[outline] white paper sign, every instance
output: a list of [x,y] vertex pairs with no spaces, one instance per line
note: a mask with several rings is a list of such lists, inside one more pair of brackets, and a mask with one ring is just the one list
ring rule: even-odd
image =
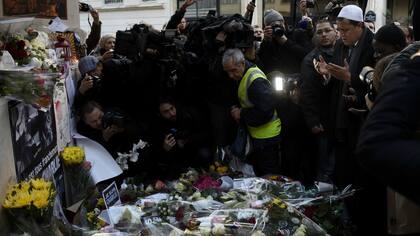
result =
[[122,170],[109,153],[103,146],[96,142],[90,139],[79,134],[77,134],[72,137],[75,139],[77,146],[84,148],[85,153],[87,161],[91,162],[92,167],[91,170],[91,175],[95,184],[102,181],[115,177],[122,174]]
[[70,110],[68,104],[67,95],[65,85],[62,81],[55,84],[53,100],[54,104],[54,110],[56,125],[57,138],[57,142],[58,150],[61,151],[72,141],[70,133]]
[[57,17],[52,20],[51,21],[48,27],[49,30],[53,32],[66,32],[66,31],[68,28],[68,26],[67,26],[63,23],[59,17]]

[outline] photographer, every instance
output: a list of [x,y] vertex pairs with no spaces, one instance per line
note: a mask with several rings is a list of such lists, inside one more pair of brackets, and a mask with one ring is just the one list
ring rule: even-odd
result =
[[133,144],[138,143],[140,139],[145,141],[145,130],[133,120],[124,112],[115,108],[108,108],[104,109],[100,104],[94,101],[87,101],[80,110],[80,116],[81,120],[78,124],[77,129],[79,133],[99,143],[115,158],[118,156],[117,153],[126,153],[132,150]]
[[[373,43],[374,53],[375,60],[376,60],[375,70],[373,73],[373,68],[369,67],[364,68],[361,73],[360,77],[369,87],[368,92],[365,97],[366,104],[368,109],[371,110],[375,100],[377,92],[378,93],[382,83],[381,79],[383,71],[385,70],[386,66],[390,61],[394,57],[388,57],[391,55],[400,52],[406,46],[406,42],[404,32],[397,26],[393,23],[386,25],[382,26],[377,32],[374,37]],[[382,60],[386,58],[386,60]]]
[[78,109],[83,106],[86,101],[94,100],[99,102],[101,101],[102,83],[102,75],[103,65],[96,57],[92,56],[87,56],[80,59],[78,66],[82,79],[78,81],[77,90],[74,103],[75,108]]
[[188,24],[184,16],[188,7],[196,3],[196,0],[186,0],[182,6],[180,8],[174,15],[172,15],[166,27],[166,29],[177,29],[180,34],[188,36]]
[[[266,11],[264,15],[264,39],[260,46],[258,55],[261,62],[259,67],[267,74],[273,71],[279,71],[285,74],[300,73],[300,64],[307,53],[309,53],[312,47],[311,44],[310,39],[301,34],[300,37],[296,37],[297,31],[288,32],[286,26],[283,16],[278,12],[272,9]],[[295,41],[299,38],[299,42]]]
[[114,34],[107,34],[103,36],[102,36],[97,47],[96,48],[91,54],[92,55],[98,57],[99,60],[103,62],[105,62],[113,58],[114,54],[113,52],[114,50],[116,38]]
[[86,40],[85,44],[86,50],[85,55],[88,55],[94,50],[98,43],[100,39],[101,35],[101,27],[102,23],[99,19],[99,15],[98,11],[92,8],[92,6],[85,3],[80,3],[79,1],[79,10],[83,12],[89,12],[91,15],[93,19],[93,23],[91,25],[91,29],[88,37]]
[[154,145],[156,154],[159,158],[158,162],[159,170],[162,174],[171,178],[175,177],[188,167],[203,168],[207,168],[211,162],[212,158],[209,130],[209,124],[196,110],[189,108],[189,109],[176,106],[174,101],[169,98],[162,98],[159,103],[159,111],[158,118],[153,125],[154,129]]

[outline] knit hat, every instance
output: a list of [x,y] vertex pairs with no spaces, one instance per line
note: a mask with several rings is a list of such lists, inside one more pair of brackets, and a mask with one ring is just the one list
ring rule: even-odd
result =
[[377,31],[374,37],[375,40],[379,42],[396,46],[400,46],[398,47],[403,48],[406,46],[406,42],[405,35],[401,28],[397,26],[393,23],[382,26],[378,31]]
[[373,11],[371,10],[367,12],[364,19],[365,22],[376,22],[376,13]]
[[99,61],[95,56],[87,56],[85,57],[84,57],[79,60],[78,67],[81,74],[83,75],[95,69]]
[[265,11],[264,16],[264,25],[267,26],[272,25],[270,24],[276,21],[284,21],[284,19],[282,15],[278,12],[275,10],[272,9]]
[[361,8],[355,5],[347,5],[342,8],[337,18],[343,18],[359,22],[363,22],[363,13]]
[[101,48],[105,48],[105,45],[108,40],[112,38],[116,39],[115,38],[117,37],[113,34],[105,34],[107,35],[103,35],[100,40],[99,43],[99,47]]

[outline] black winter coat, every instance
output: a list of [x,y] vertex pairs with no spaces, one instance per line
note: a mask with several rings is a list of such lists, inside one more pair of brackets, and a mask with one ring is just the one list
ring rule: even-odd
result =
[[272,40],[265,40],[261,43],[260,48],[258,52],[258,56],[260,60],[258,66],[266,75],[274,71],[279,71],[285,74],[291,74],[300,73],[300,66],[305,55],[311,51],[312,47],[311,42],[309,38],[301,39],[304,34],[300,34],[296,31],[287,35],[288,39],[285,44],[281,45],[276,42]]
[[[336,41],[333,63],[344,67],[344,59],[348,60],[351,77],[350,85],[344,82],[335,78],[331,78],[332,88],[331,105],[332,109],[330,112],[334,118],[332,122],[336,137],[338,141],[349,142],[350,147],[355,147],[358,134],[362,124],[364,117],[359,114],[353,114],[347,110],[352,107],[357,108],[366,108],[364,97],[369,86],[359,79],[359,75],[364,66],[374,66],[374,50],[372,46],[373,34],[369,29],[365,28],[361,38],[358,42],[356,46],[352,48],[351,56],[349,58],[349,47],[343,44],[341,40]],[[351,104],[347,103],[342,95],[349,95],[351,94],[349,90],[350,87],[354,89],[356,93],[357,101]]]
[[301,102],[307,126],[310,128],[317,126],[321,123],[325,130],[330,130],[331,125],[330,114],[329,112],[330,108],[331,84],[324,80],[324,78],[315,70],[313,62],[314,59],[318,61],[321,55],[327,62],[331,62],[333,57],[333,48],[328,49],[316,48],[309,53],[304,59],[301,66],[301,76],[302,80],[301,91]]
[[411,55],[420,49],[420,43],[415,43],[404,50],[398,55],[394,59],[387,68],[383,76],[383,87],[377,98],[374,106],[366,121],[361,133],[357,151],[362,165],[382,182],[411,199],[420,204],[420,141],[418,133],[420,120],[420,57],[410,60]]

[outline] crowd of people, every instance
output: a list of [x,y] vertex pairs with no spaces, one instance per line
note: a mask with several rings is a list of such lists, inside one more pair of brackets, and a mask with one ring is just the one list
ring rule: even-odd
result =
[[[256,175],[278,174],[290,176],[309,185],[316,181],[328,182],[342,189],[351,184],[359,191],[346,204],[346,215],[358,228],[359,232],[374,232],[381,236],[387,234],[386,203],[386,187],[389,186],[419,203],[417,183],[411,183],[408,179],[416,179],[419,147],[416,137],[419,119],[418,99],[419,45],[414,39],[415,29],[396,23],[389,23],[376,30],[369,17],[365,17],[361,8],[351,3],[340,7],[336,14],[312,17],[304,0],[298,1],[302,19],[295,25],[288,25],[284,17],[277,10],[267,10],[264,14],[263,26],[251,26],[250,21],[255,5],[249,2],[246,14],[216,17],[212,11],[204,18],[189,22],[184,18],[187,8],[194,4],[196,0],[186,0],[161,32],[142,22],[129,30],[99,37],[101,25],[97,11],[91,11],[94,21],[87,43],[86,56],[79,60],[80,78],[73,108],[79,116],[78,132],[100,143],[115,157],[120,153],[128,152],[134,143],[141,139],[149,143],[149,148],[142,151],[139,163],[132,163],[123,176],[141,176],[146,179],[163,178],[175,178],[189,167],[206,168],[215,161],[228,162],[235,154],[230,149],[244,129],[249,137],[252,149],[239,158],[252,166]],[[414,13],[420,4],[416,4]]]

